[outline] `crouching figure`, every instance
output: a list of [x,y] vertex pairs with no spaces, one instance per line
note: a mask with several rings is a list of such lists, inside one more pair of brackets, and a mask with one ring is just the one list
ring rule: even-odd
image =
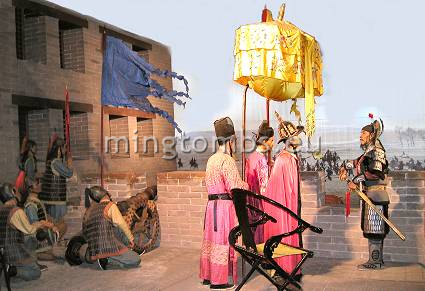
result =
[[134,246],[134,237],[116,204],[112,201],[108,192],[98,185],[86,190],[89,196],[94,203],[87,209],[83,218],[83,227],[82,231],[84,237],[87,241],[87,246],[80,249],[80,254],[86,249],[85,259],[92,262],[96,261],[103,270],[110,264],[118,265],[123,268],[131,268],[139,266],[141,260],[139,254],[133,250]]

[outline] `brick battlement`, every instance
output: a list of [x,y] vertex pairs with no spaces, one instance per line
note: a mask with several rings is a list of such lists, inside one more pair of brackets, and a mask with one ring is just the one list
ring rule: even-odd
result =
[[[319,235],[306,231],[303,237],[305,247],[314,251],[316,256],[332,258],[351,258],[364,259],[368,258],[367,245],[367,240],[363,238],[360,226],[360,209],[351,209],[351,214],[346,220],[344,207],[324,205],[325,190],[324,181],[324,174],[320,172],[303,172],[302,177],[302,217],[307,221],[324,229],[323,234]],[[202,239],[204,214],[205,209],[208,199],[204,178],[206,172],[198,171],[173,171],[175,172],[159,173],[157,177],[158,185],[158,208],[160,216],[161,226],[162,244],[183,247],[200,248]],[[391,201],[390,208],[391,219],[405,234],[407,238],[403,243],[391,230],[385,241],[384,252],[386,261],[418,262],[425,263],[424,234],[425,172],[412,172],[398,171],[390,173],[388,189]]]

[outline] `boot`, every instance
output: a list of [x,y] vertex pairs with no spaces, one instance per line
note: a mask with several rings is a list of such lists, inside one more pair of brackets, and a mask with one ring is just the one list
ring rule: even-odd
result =
[[370,239],[368,240],[369,250],[369,260],[365,263],[358,266],[359,271],[360,270],[381,269],[384,267],[383,256],[383,240],[376,240]]

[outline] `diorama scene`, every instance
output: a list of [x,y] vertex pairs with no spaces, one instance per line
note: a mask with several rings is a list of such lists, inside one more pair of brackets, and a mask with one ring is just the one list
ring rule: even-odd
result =
[[301,0],[142,1],[0,0],[0,233],[0,290],[141,290],[145,291],[228,290],[264,291],[273,290],[349,290],[386,291],[425,290],[425,118],[424,59],[420,57],[425,49],[421,28],[425,27],[424,2]]

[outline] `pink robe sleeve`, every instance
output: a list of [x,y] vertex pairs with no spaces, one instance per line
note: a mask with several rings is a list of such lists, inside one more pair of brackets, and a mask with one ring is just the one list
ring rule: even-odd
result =
[[265,159],[259,159],[258,163],[259,163],[257,172],[259,184],[260,192],[261,195],[265,195],[266,187],[267,189],[268,179],[268,167],[267,160]]
[[235,161],[229,156],[223,163],[222,171],[223,179],[225,185],[225,189],[230,193],[230,190],[234,188],[248,189],[248,184],[242,180],[239,174]]

